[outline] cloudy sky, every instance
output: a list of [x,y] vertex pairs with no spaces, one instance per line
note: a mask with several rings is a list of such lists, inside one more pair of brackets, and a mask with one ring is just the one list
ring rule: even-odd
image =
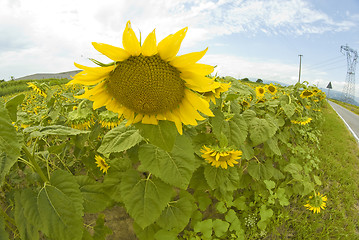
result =
[[[323,88],[331,81],[334,89],[340,91],[344,88],[347,69],[347,58],[340,51],[340,46],[348,44],[352,49],[359,50],[359,0],[181,0],[19,0],[0,0],[0,79],[10,80],[11,76],[16,78],[36,73],[52,73],[75,70],[73,62],[92,66],[88,58],[93,58],[106,62],[110,61],[92,48],[91,42],[101,42],[122,47],[122,34],[126,23],[129,19],[136,33],[144,38],[155,28],[158,41],[188,25],[189,29],[179,54],[202,50],[209,46],[209,50],[201,62],[217,66],[215,71],[221,76],[232,76],[238,78],[248,77],[293,84],[298,80],[299,54],[303,55],[302,60],[302,79]],[[359,96],[359,83],[357,79],[356,96]]]

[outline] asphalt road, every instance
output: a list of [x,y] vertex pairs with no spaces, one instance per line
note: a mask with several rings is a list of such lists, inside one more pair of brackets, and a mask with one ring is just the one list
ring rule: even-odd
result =
[[337,113],[342,119],[348,128],[354,136],[359,143],[359,115],[356,114],[337,104],[333,102],[329,101],[328,102]]

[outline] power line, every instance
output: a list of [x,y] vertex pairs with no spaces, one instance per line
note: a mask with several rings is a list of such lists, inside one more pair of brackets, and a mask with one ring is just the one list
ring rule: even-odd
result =
[[331,60],[332,61],[325,61],[319,64],[311,65],[307,68],[307,70],[318,69],[325,67],[345,61],[344,60],[341,56],[341,59],[336,58]]

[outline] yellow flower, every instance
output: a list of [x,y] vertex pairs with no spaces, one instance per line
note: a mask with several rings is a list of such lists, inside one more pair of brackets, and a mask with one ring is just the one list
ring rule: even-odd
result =
[[265,88],[260,86],[255,88],[256,92],[257,99],[258,98],[263,98],[265,93]]
[[220,94],[223,92],[227,92],[231,85],[230,83],[225,83],[215,82],[214,85],[215,89],[211,90],[213,91],[205,92],[203,95],[208,102],[212,101],[215,105],[216,103],[215,97],[216,98],[220,98]]
[[122,38],[123,48],[101,43],[92,43],[94,48],[115,62],[106,65],[92,60],[102,67],[88,67],[74,63],[77,67],[84,70],[76,75],[68,84],[80,84],[94,87],[77,98],[86,98],[92,101],[94,110],[104,105],[108,110],[118,113],[119,117],[124,116],[128,125],[138,122],[157,125],[159,120],[166,120],[174,122],[179,133],[182,134],[182,123],[186,125],[197,125],[197,120],[205,120],[199,111],[208,116],[213,116],[208,103],[199,93],[214,91],[217,87],[213,80],[205,76],[213,72],[213,66],[196,63],[203,57],[207,50],[176,56],[187,31],[187,27],[165,38],[157,44],[155,30],[150,33],[141,46],[131,26],[128,20]]
[[276,86],[274,86],[271,82],[271,84],[266,86],[267,91],[271,94],[274,95],[276,94],[277,90]]
[[234,164],[238,164],[237,160],[241,159],[242,151],[236,150],[224,151],[212,149],[205,146],[203,146],[202,150],[201,148],[202,157],[213,166],[217,168],[220,166],[221,168],[226,169],[227,169],[227,165],[231,166],[233,168]]
[[249,108],[250,107],[250,103],[246,100],[243,100],[241,103],[242,107],[245,109]]
[[39,87],[33,83],[32,82],[28,82],[30,83],[27,83],[28,87],[30,87],[40,95],[46,98],[47,96],[47,95],[44,90]]
[[107,173],[107,169],[108,170],[110,166],[108,164],[105,160],[105,159],[98,155],[96,155],[95,158],[97,166],[98,167],[101,169],[99,170],[104,172],[102,173]]
[[324,210],[326,206],[327,197],[325,196],[324,196],[318,192],[317,194],[314,194],[314,196],[310,196],[308,202],[307,200],[307,204],[303,205],[309,210],[314,212],[312,213],[320,213],[321,208],[322,209]]
[[313,92],[309,90],[304,90],[300,95],[300,96],[302,99],[311,97],[313,94]]
[[301,117],[303,118],[299,118],[299,120],[291,120],[292,123],[300,125],[305,125],[311,122],[312,120],[313,119],[309,117],[305,118]]

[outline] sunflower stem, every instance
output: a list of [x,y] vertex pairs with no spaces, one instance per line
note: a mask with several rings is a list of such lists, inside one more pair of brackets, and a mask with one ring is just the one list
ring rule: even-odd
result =
[[32,155],[26,146],[24,144],[22,148],[25,154],[28,158],[30,163],[32,164],[34,168],[33,168],[39,175],[43,181],[44,182],[48,182],[49,180],[45,175],[38,164],[35,159],[34,153],[34,151]]

